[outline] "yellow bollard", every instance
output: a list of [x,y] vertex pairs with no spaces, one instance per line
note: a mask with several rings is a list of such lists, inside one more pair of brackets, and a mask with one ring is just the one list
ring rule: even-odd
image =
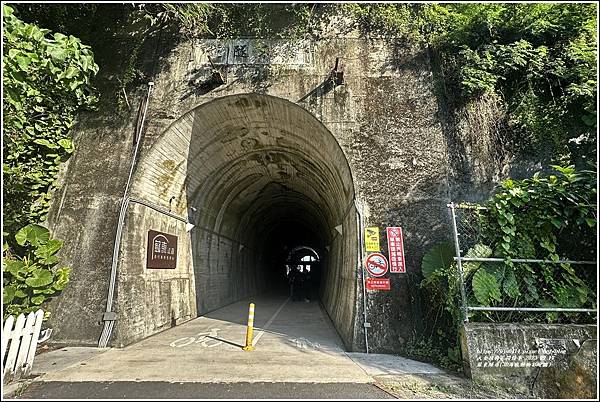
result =
[[253,330],[254,314],[254,310],[255,306],[254,303],[250,303],[249,308],[248,321],[246,339],[246,346],[242,348],[246,351],[251,351],[255,349],[252,344],[253,338]]

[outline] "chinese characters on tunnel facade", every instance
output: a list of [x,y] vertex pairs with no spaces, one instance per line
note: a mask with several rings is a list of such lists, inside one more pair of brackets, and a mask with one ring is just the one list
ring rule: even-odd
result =
[[147,262],[146,267],[149,269],[175,269],[177,261],[177,236],[152,230],[148,230],[147,257]]

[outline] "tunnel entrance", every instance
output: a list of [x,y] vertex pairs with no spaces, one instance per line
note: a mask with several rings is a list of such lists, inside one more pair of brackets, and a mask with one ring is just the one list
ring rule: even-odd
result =
[[298,246],[291,249],[288,254],[285,263],[285,274],[290,290],[291,299],[294,301],[316,301],[318,297],[318,290],[320,287],[322,271],[319,256],[314,248],[307,246]]
[[[322,123],[300,106],[281,98],[259,94],[244,94],[218,98],[191,110],[170,126],[140,162],[133,191],[152,203],[156,203],[184,216],[193,227],[186,232],[189,249],[183,259],[187,259],[197,316],[202,315],[247,297],[268,292],[290,292],[286,266],[296,265],[310,268],[314,300],[320,300],[347,347],[351,348],[355,332],[356,296],[359,284],[356,275],[359,250],[353,179],[347,160],[336,139]],[[296,261],[308,256],[309,261]]]

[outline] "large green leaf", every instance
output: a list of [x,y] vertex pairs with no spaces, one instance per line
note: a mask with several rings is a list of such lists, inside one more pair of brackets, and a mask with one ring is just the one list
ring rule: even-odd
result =
[[41,289],[34,289],[33,292],[34,295],[41,295],[39,294],[47,295],[51,295],[57,292],[56,291],[56,290],[52,288],[45,288]]
[[61,240],[52,239],[45,244],[38,247],[34,252],[35,256],[39,257],[41,263],[45,265],[52,265],[58,262],[59,258],[54,254],[62,247],[63,243]]
[[50,238],[50,233],[48,229],[42,226],[35,224],[29,224],[18,231],[15,236],[16,241],[19,245],[24,246],[27,241],[32,245],[35,246],[41,245],[47,243]]
[[47,298],[45,295],[39,295],[31,297],[31,302],[35,305],[39,305],[43,303]]
[[513,270],[511,268],[507,268],[507,271],[503,283],[503,289],[505,294],[514,299],[520,296],[521,293]]
[[477,300],[481,306],[490,306],[491,300],[500,301],[501,299],[500,286],[495,276],[488,272],[482,267],[473,275],[472,286],[473,292]]
[[[464,257],[475,258],[487,258],[492,256],[492,249],[488,246],[484,244],[478,243],[469,249]],[[469,274],[476,271],[480,266],[482,262],[478,261],[466,261],[462,263],[464,277],[466,278]]]
[[53,282],[53,275],[51,271],[46,269],[37,269],[32,272],[32,276],[26,279],[25,282],[28,286],[35,288],[46,286]]
[[16,290],[14,285],[7,285],[9,286],[4,286],[3,291],[3,303],[6,304],[10,304],[13,300],[14,299]]
[[[37,144],[45,146],[48,148],[53,149],[57,149],[58,147],[58,145],[54,144],[49,141],[45,139],[35,139],[33,142]],[[41,129],[40,131],[42,131]]]
[[69,153],[72,153],[73,149],[73,145],[71,140],[69,139],[60,139],[58,142],[59,145]]
[[10,15],[13,15],[14,11],[10,6],[3,4],[5,5],[2,5],[3,10],[3,14],[5,18]]
[[22,298],[26,298],[28,295],[26,291],[22,288],[16,288],[15,295],[15,297]]
[[19,260],[14,260],[4,259],[4,266],[3,270],[9,272],[11,275],[20,280],[23,280],[26,273],[26,266],[23,261]]
[[440,269],[445,270],[452,264],[454,256],[454,249],[449,243],[441,243],[432,247],[423,257],[421,266],[422,274],[426,279],[430,277],[433,272]]

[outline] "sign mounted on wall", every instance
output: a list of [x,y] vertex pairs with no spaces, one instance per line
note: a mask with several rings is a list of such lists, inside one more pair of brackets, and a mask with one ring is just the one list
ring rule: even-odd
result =
[[390,268],[390,273],[405,273],[406,271],[404,254],[403,235],[401,227],[386,227],[387,234],[387,238],[389,258]]
[[366,283],[366,289],[369,290],[390,290],[390,279],[388,278],[372,278],[368,277]]
[[365,227],[365,247],[366,251],[380,251],[380,250],[379,227]]
[[386,258],[383,254],[379,253],[372,253],[367,256],[365,262],[365,266],[367,270],[372,276],[376,277],[380,277],[385,275],[388,271],[388,262]]
[[146,268],[151,269],[175,269],[177,261],[177,236],[172,235],[152,230],[148,230],[147,257],[147,261]]

